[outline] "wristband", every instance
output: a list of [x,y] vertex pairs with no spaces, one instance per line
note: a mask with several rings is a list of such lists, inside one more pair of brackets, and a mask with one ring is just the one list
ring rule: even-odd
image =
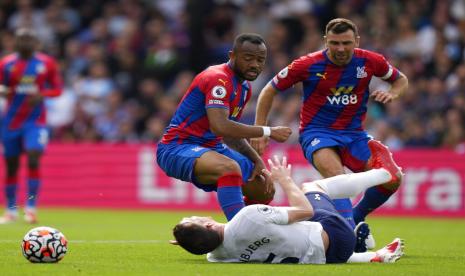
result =
[[262,127],[263,131],[263,136],[261,137],[270,137],[271,133],[271,128],[267,126],[264,126]]

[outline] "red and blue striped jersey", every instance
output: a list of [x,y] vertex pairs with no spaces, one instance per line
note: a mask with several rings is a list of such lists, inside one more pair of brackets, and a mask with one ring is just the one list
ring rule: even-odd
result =
[[271,83],[276,90],[283,91],[299,82],[303,82],[303,102],[300,114],[300,132],[314,128],[318,128],[342,130],[363,130],[362,124],[366,114],[369,95],[369,83],[373,76],[379,77],[384,80],[393,83],[400,75],[399,70],[394,67],[380,54],[366,50],[356,48],[350,63],[344,66],[338,66],[331,62],[327,55],[327,50],[318,51],[301,57],[295,60],[288,66],[282,70],[272,79]]
[[236,76],[228,63],[208,67],[207,69],[196,76],[179,104],[175,113],[163,136],[161,143],[167,144],[172,143],[193,143],[205,147],[213,147],[220,143],[222,139],[211,132],[206,111],[209,108],[223,108],[229,110],[229,120],[238,121],[246,104],[249,100],[251,96],[251,84],[247,81],[242,81]]
[[46,121],[46,110],[43,101],[36,105],[29,104],[29,96],[37,91],[43,96],[48,97],[52,97],[60,95],[62,91],[62,80],[57,67],[55,60],[51,57],[42,53],[36,52],[30,59],[23,59],[16,53],[6,56],[0,60],[0,85],[4,85],[10,91],[7,95],[7,108],[4,115],[3,121],[3,125],[12,130],[18,129],[27,124],[45,125]]

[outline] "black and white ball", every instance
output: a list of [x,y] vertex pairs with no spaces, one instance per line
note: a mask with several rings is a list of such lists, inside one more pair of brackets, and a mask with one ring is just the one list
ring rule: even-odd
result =
[[42,226],[30,230],[24,237],[21,245],[23,256],[31,262],[36,263],[55,263],[59,261],[64,257],[67,252],[67,240],[65,236],[58,230],[50,227]]

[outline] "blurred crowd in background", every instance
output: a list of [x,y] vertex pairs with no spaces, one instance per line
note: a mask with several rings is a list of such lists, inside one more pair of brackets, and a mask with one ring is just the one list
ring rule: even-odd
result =
[[[109,1],[87,0],[0,0],[0,56],[14,52],[14,30],[20,27],[32,27],[42,40],[42,51],[54,56],[59,62],[65,82],[64,93],[60,98],[47,101],[49,122],[53,141],[155,142],[159,140],[178,103],[195,75],[210,65],[226,62],[235,36],[244,32],[254,32],[262,35],[268,44],[268,57],[266,67],[261,76],[253,83],[254,95],[243,115],[244,123],[253,123],[256,99],[260,90],[273,76],[297,57],[324,48],[322,37],[325,25],[331,19],[337,17],[349,18],[357,24],[361,35],[361,47],[384,54],[392,63],[408,76],[410,84],[408,93],[398,100],[385,106],[370,102],[365,127],[374,137],[383,141],[393,149],[420,147],[449,148],[465,153],[465,0],[372,0],[144,0],[119,0]],[[270,125],[290,125],[294,130],[289,143],[297,143],[301,92],[298,86],[284,93],[275,102]],[[373,89],[386,84],[374,81],[371,85]]]

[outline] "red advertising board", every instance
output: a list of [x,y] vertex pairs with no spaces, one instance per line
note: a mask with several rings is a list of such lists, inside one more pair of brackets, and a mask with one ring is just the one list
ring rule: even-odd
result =
[[[40,206],[90,207],[117,208],[187,209],[206,210],[219,210],[215,193],[206,193],[197,189],[191,184],[167,177],[155,164],[155,145],[91,144],[51,144],[42,160],[42,173],[43,183],[39,199]],[[377,210],[376,214],[401,215],[444,216],[465,217],[464,199],[465,175],[465,155],[443,150],[404,150],[393,153],[396,160],[403,168],[406,174],[400,190],[381,208]],[[268,151],[266,156],[286,154],[293,165],[293,176],[297,183],[314,180],[320,177],[303,157],[298,146],[275,146]],[[19,203],[25,202],[25,160],[22,160],[23,164],[20,175]],[[273,204],[278,205],[287,204],[282,191],[278,190]],[[0,204],[4,204],[4,196],[1,192]],[[3,168],[0,174],[0,178],[5,180]],[[4,168],[3,161],[0,161],[0,165]]]

